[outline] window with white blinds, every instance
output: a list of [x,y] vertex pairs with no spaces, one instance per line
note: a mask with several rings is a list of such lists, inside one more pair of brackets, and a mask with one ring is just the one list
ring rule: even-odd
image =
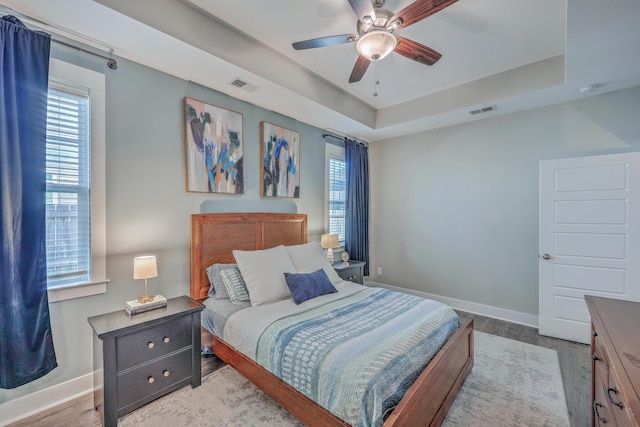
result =
[[328,155],[328,216],[329,220],[328,229],[328,234],[337,234],[339,238],[340,243],[344,245],[345,235],[346,211],[346,166],[343,150],[341,154],[334,151]]
[[85,282],[89,281],[91,270],[90,153],[90,134],[89,89],[70,85],[52,80],[49,85],[46,136],[46,224],[47,274],[49,287],[77,282]]

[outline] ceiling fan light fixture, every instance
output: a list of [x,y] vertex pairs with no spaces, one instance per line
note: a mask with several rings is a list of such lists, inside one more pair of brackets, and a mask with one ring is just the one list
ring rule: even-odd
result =
[[389,26],[388,29],[394,30],[399,28],[403,23],[403,22],[402,18],[398,18],[392,22]]
[[392,33],[382,30],[373,30],[361,36],[356,45],[357,50],[360,55],[371,61],[377,61],[382,59],[394,50],[397,45],[397,39]]

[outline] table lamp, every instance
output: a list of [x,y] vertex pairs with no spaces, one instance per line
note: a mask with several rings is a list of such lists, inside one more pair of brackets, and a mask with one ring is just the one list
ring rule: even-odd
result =
[[337,248],[341,246],[340,245],[337,234],[326,234],[322,235],[320,244],[322,248],[327,249],[327,256],[328,260],[332,263],[334,262],[333,248]]
[[147,279],[156,277],[158,276],[156,258],[155,256],[142,256],[134,258],[134,272],[133,279],[145,279],[144,294],[136,300],[140,303],[146,303],[154,300],[154,296],[147,294]]

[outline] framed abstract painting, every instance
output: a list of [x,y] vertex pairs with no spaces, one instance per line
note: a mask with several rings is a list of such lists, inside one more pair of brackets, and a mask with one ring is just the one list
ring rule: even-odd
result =
[[238,194],[244,194],[243,135],[243,118],[242,114],[190,98],[184,97],[184,120],[186,171],[186,191],[191,192]]
[[265,197],[277,197],[300,198],[300,133],[292,130],[263,121],[261,125],[261,175],[261,195]]

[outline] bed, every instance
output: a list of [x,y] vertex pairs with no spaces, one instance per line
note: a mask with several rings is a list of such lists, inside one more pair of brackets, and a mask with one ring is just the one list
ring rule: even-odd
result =
[[[207,298],[210,284],[206,269],[214,263],[227,264],[236,263],[233,250],[254,251],[277,247],[281,245],[290,246],[307,244],[307,220],[304,214],[252,213],[232,213],[228,214],[199,214],[191,216],[191,298],[202,301]],[[390,414],[385,417],[384,426],[439,426],[444,419],[466,377],[473,367],[473,321],[467,321],[456,329],[412,384]],[[221,359],[234,368],[287,410],[307,425],[314,426],[345,426],[349,424],[263,367],[246,354],[238,350],[228,342],[202,328],[202,343]]]

